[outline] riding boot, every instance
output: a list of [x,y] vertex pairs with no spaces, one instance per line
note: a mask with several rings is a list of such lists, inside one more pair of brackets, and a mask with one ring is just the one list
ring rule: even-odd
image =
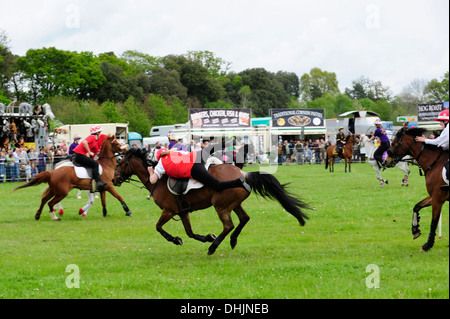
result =
[[96,182],[97,186],[97,190],[95,191],[100,192],[104,191],[105,187],[106,187],[107,183],[104,182],[100,179],[99,178]]
[[444,191],[449,192],[449,185],[445,184],[446,185],[442,185],[441,184],[440,189]]

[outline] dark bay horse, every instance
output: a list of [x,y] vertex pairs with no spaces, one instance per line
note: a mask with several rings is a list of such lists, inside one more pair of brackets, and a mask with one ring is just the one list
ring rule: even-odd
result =
[[[184,243],[180,237],[174,237],[163,230],[163,226],[176,215],[180,217],[187,235],[191,238],[204,242],[212,242],[207,255],[212,255],[223,240],[234,228],[231,216],[231,211],[235,212],[239,219],[239,224],[231,235],[230,243],[233,249],[236,245],[239,234],[250,218],[243,208],[241,204],[250,194],[242,188],[234,188],[225,190],[221,192],[216,192],[208,188],[204,188],[189,191],[184,197],[189,204],[192,211],[203,210],[213,205],[223,225],[223,232],[218,236],[211,234],[205,236],[195,234],[192,229],[188,213],[181,213],[181,204],[178,196],[171,193],[167,187],[167,176],[162,177],[156,184],[151,184],[149,178],[147,156],[144,152],[131,148],[119,162],[115,173],[114,185],[119,186],[133,175],[137,176],[142,183],[151,193],[155,202],[162,210],[162,214],[156,225],[157,231],[168,241],[180,246]],[[228,164],[220,164],[209,167],[209,172],[220,181],[231,180],[244,175],[247,182],[255,192],[263,197],[279,201],[286,211],[293,215],[303,227],[308,217],[300,210],[310,208],[307,204],[286,191],[285,187],[271,174],[260,172],[245,173],[235,166]]]
[[359,143],[359,139],[355,135],[349,134],[346,139],[346,143],[343,148],[342,155],[335,153],[336,144],[330,145],[327,149],[327,153],[325,163],[325,169],[329,168],[329,172],[334,172],[334,163],[336,158],[338,157],[345,160],[345,172],[347,172],[347,162],[348,164],[349,172],[351,172],[351,163],[353,155],[353,147],[354,143]]
[[[38,174],[31,181],[16,188],[14,191],[31,186],[35,186],[44,183],[48,183],[48,187],[43,191],[41,204],[35,216],[35,220],[39,220],[43,207],[47,202],[50,209],[51,219],[57,221],[61,220],[55,215],[54,206],[65,198],[73,187],[83,190],[88,190],[92,189],[92,179],[81,179],[77,177],[73,166],[61,166],[53,171],[45,171]],[[124,146],[117,140],[115,136],[108,136],[104,142],[98,156],[98,162],[103,168],[101,179],[107,183],[105,190],[101,192],[101,198],[103,209],[103,216],[107,217],[106,202],[106,196],[105,191],[107,191],[121,202],[122,206],[126,212],[127,217],[132,215],[123,199],[114,188],[112,181],[117,161],[114,153],[124,151]]]
[[449,152],[437,147],[414,141],[415,137],[423,135],[426,130],[422,128],[402,128],[395,137],[388,152],[388,156],[386,163],[388,167],[392,167],[408,154],[414,157],[425,173],[426,187],[429,195],[414,206],[413,213],[412,232],[415,240],[422,234],[419,228],[419,219],[420,221],[419,211],[424,207],[432,206],[432,214],[431,227],[428,240],[422,247],[421,251],[429,251],[433,246],[435,241],[436,231],[440,217],[443,204],[449,200],[449,193],[440,189],[440,186],[445,183],[442,177],[442,173],[444,165],[449,159]]

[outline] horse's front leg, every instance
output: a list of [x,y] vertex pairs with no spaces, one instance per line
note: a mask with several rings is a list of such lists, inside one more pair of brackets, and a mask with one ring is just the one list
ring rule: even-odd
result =
[[175,216],[175,213],[166,209],[163,209],[162,214],[159,220],[156,225],[156,228],[159,233],[168,241],[173,243],[176,245],[183,245],[183,241],[182,239],[178,237],[174,237],[162,229],[163,225],[167,223],[169,220]]
[[113,186],[108,185],[106,189],[110,194],[120,201],[121,204],[123,208],[126,213],[126,216],[132,217],[133,216],[131,212],[121,196],[118,193]]
[[192,229],[190,221],[190,217],[188,213],[185,213],[180,216],[187,235],[191,238],[203,242],[203,243],[208,242],[213,242],[217,237],[217,236],[213,234],[209,234],[205,236],[199,235],[194,233]]
[[436,231],[440,217],[443,203],[438,202],[435,198],[435,200],[432,200],[432,218],[428,240],[428,241],[422,246],[421,251],[428,251],[434,246],[436,234]]
[[412,231],[412,233],[414,237],[414,239],[417,239],[421,234],[421,232],[419,228],[420,227],[419,223],[420,219],[419,211],[423,208],[427,207],[431,205],[431,196],[428,196],[428,197],[416,204],[413,210]]

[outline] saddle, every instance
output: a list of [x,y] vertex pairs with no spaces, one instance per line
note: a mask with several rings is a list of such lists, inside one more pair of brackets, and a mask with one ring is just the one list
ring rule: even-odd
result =
[[[188,213],[193,211],[190,205],[184,197],[190,190],[195,190],[204,187],[204,184],[193,179],[184,178],[180,179],[168,177],[167,183],[167,187],[170,192],[175,195],[179,197],[179,201],[180,214]],[[205,165],[206,170],[209,170],[210,166],[213,165],[224,164],[220,160],[214,157],[209,157]]]
[[[54,167],[54,170],[58,169],[62,167],[74,167],[75,172],[77,177],[81,179],[92,179],[92,169],[81,166],[77,163],[72,162],[69,160],[65,160],[60,162]],[[101,175],[103,171],[103,169],[101,165],[99,165],[99,175]]]
[[205,186],[201,183],[193,179],[184,178],[182,179],[178,179],[170,177],[169,177],[167,181],[167,186],[170,192],[175,195],[183,195],[187,194],[190,190],[195,189],[199,189]]

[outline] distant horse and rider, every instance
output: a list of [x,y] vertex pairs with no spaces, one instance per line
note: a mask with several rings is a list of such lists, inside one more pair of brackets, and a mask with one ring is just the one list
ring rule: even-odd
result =
[[[345,171],[347,174],[347,165],[348,167],[348,172],[351,172],[351,164],[353,156],[353,148],[354,144],[359,143],[359,139],[353,134],[349,134],[346,138],[342,138],[337,141],[341,141],[342,145],[337,144],[333,144],[328,147],[326,151],[325,169],[329,168],[329,172],[334,172],[334,164],[337,157],[345,161]],[[343,127],[339,127],[340,134],[343,129]],[[343,136],[339,134],[339,132],[338,135]]]
[[[38,185],[44,183],[48,183],[48,185],[41,195],[42,199],[41,204],[35,216],[35,220],[39,220],[44,205],[48,202],[51,219],[57,221],[61,220],[55,215],[55,205],[64,199],[72,188],[77,188],[81,190],[93,190],[93,175],[91,177],[84,167],[81,171],[83,176],[78,177],[77,172],[78,168],[73,165],[70,161],[60,163],[54,171],[45,171],[38,174],[29,182],[17,187],[15,191],[21,189]],[[112,181],[117,162],[115,154],[126,151],[128,147],[120,143],[114,135],[105,136],[102,145],[98,154],[98,164],[102,172],[98,175],[105,186],[100,191],[103,210],[103,216],[107,216],[105,191],[108,191],[112,195],[119,200],[128,217],[132,215],[123,199],[114,188]]]

